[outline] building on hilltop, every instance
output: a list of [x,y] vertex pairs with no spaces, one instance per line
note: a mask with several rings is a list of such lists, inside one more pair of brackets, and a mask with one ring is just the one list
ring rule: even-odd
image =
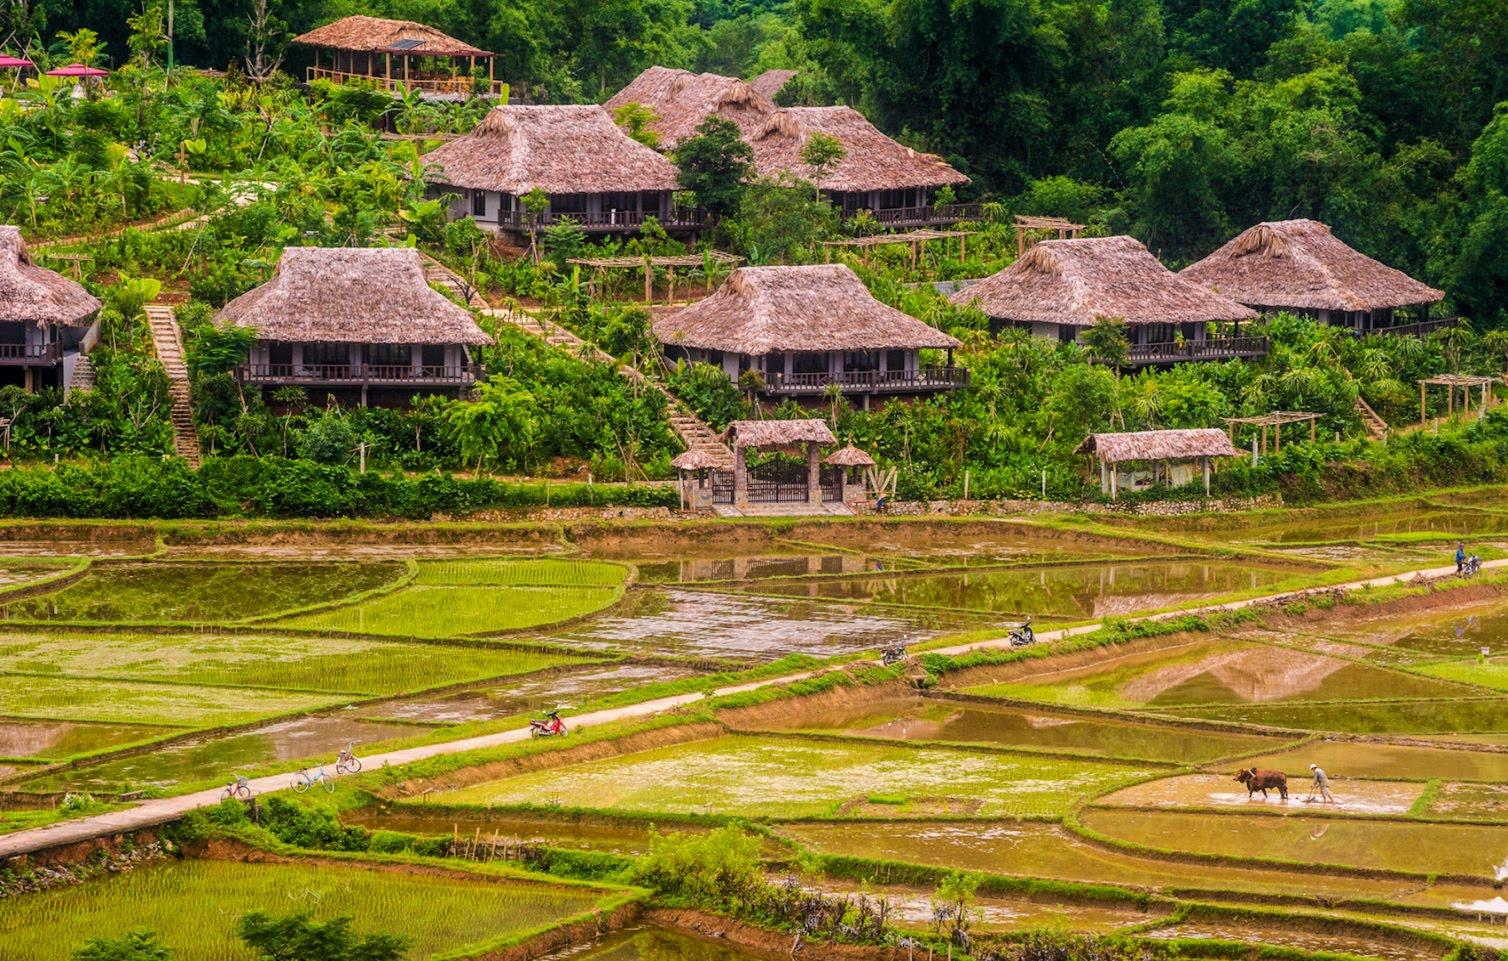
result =
[[1257,312],[1174,275],[1135,238],[1119,237],[1053,240],[1036,243],[1005,269],[950,296],[951,303],[977,307],[990,317],[994,328],[1010,324],[1028,329],[1035,335],[1072,343],[1101,319],[1117,318],[1126,322],[1130,366],[1263,355],[1267,349],[1266,337],[1240,336],[1240,322],[1257,320]]
[[402,404],[416,393],[448,393],[460,396],[478,380],[478,370],[468,349],[492,342],[467,311],[427,285],[418,252],[411,248],[326,248],[294,247],[286,248],[271,280],[231,301],[217,314],[217,321],[255,329],[258,337],[237,377],[246,385],[274,388],[294,385],[332,395],[342,402]]
[[815,171],[800,160],[802,150],[814,132],[837,138],[847,154],[820,178],[819,187],[848,218],[866,210],[882,226],[905,227],[950,223],[979,217],[979,204],[930,204],[933,189],[968,184],[970,179],[939,158],[901,145],[874,127],[862,114],[846,106],[781,108],[750,84],[734,78],[652,66],[605,103],[610,110],[635,102],[648,108],[657,116],[649,127],[660,135],[660,148],[670,150],[692,135],[703,121],[712,115],[732,121],[753,150],[755,171],[764,177],[786,172],[816,182]]
[[1454,323],[1454,318],[1429,319],[1429,307],[1443,299],[1443,293],[1363,254],[1336,238],[1327,225],[1311,219],[1261,223],[1243,232],[1210,255],[1183,270],[1179,276],[1264,313],[1285,311],[1361,332],[1421,335]]
[[[307,82],[323,79],[338,83],[367,82],[389,91],[403,87],[430,95],[462,97],[478,92],[497,95],[505,86],[493,78],[493,54],[420,23],[359,15],[345,17],[294,38],[291,42],[315,48],[315,63],[306,70]],[[478,79],[478,68],[486,68],[486,79]]]
[[94,346],[99,336],[99,313],[102,303],[73,280],[34,264],[17,226],[0,226],[0,383],[23,386],[28,391],[50,386],[67,390],[80,357]]
[[537,189],[549,194],[550,206],[538,217],[537,226],[548,226],[568,217],[590,233],[637,233],[646,218],[653,216],[668,230],[695,230],[704,222],[697,212],[676,210],[673,200],[678,174],[668,158],[625,135],[605,109],[597,105],[531,106],[496,106],[472,132],[423,156],[425,166],[432,167],[430,194],[450,195],[452,217],[471,216],[482,228],[520,233],[531,229],[531,214],[523,207],[523,196]]
[[[737,382],[745,371],[756,370],[763,377],[763,394],[774,397],[823,399],[830,385],[839,385],[845,394],[859,395],[867,409],[872,395],[920,394],[968,386],[968,370],[951,366],[952,349],[961,345],[957,339],[875,299],[846,265],[738,268],[712,296],[653,321],[653,331],[669,358],[714,364]],[[948,363],[940,365],[920,363],[922,349],[948,350]]]

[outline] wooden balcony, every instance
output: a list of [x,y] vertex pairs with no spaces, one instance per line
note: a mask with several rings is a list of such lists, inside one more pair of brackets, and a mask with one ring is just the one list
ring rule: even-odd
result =
[[1241,336],[1172,342],[1130,345],[1127,361],[1127,366],[1144,366],[1194,361],[1221,360],[1264,356],[1269,352],[1270,344],[1268,338],[1260,336]]
[[918,393],[963,388],[969,386],[969,372],[967,368],[939,366],[924,366],[917,371],[852,371],[836,373],[794,373],[788,376],[780,373],[767,374],[764,393],[777,396],[816,395],[824,393],[831,384],[840,384],[845,393]]
[[242,383],[262,385],[359,386],[430,387],[464,387],[475,383],[480,376],[476,365],[453,367],[446,366],[281,364],[261,365],[245,364],[238,369]]
[[306,80],[311,83],[322,78],[338,84],[368,83],[380,90],[397,92],[404,88],[429,93],[462,97],[471,95],[475,92],[483,95],[500,96],[507,88],[507,84],[502,81],[475,80],[469,76],[422,77],[412,76],[408,79],[337,70],[327,67],[311,66],[306,69]]
[[867,208],[845,209],[843,213],[844,218],[855,217],[861,210],[870,214],[878,224],[887,227],[921,227],[931,225],[942,225],[980,219],[982,205],[978,203],[959,203],[953,204],[882,209],[875,210]]
[[[538,217],[537,222],[527,212],[503,211],[499,213],[496,222],[498,229],[525,232],[531,230],[531,224],[540,229],[571,220],[590,233],[637,232],[648,217],[654,217],[665,230],[694,230],[703,228],[706,223],[705,214],[699,211],[677,211],[665,217],[655,212],[623,211],[614,210],[596,213],[549,212]],[[486,225],[486,220],[478,222]]]
[[56,343],[42,345],[0,343],[0,365],[13,366],[48,366],[60,363],[63,356],[62,344]]
[[1368,330],[1353,330],[1354,336],[1409,337],[1423,339],[1440,330],[1452,328],[1458,325],[1460,317],[1446,317],[1444,318],[1432,318],[1419,322],[1379,327]]

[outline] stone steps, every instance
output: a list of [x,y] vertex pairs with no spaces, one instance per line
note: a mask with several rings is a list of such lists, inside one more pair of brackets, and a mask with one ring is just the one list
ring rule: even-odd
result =
[[184,361],[179,329],[173,309],[168,305],[150,304],[145,308],[152,336],[154,350],[169,379],[169,393],[171,404],[169,415],[174,431],[174,450],[196,469],[203,460],[197,430],[192,413],[193,408],[187,367]]
[[1380,440],[1384,439],[1389,429],[1386,423],[1362,398],[1358,397],[1357,402],[1357,411],[1370,438],[1374,440]]

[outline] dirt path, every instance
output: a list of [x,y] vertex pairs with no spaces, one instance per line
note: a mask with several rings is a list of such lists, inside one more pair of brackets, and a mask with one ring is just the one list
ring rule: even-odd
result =
[[[158,826],[175,820],[192,809],[219,803],[221,787],[186,795],[146,801],[132,808],[0,835],[0,860],[53,847]],[[396,766],[441,756],[525,741],[529,738],[528,730],[512,730],[363,757],[365,767]],[[576,716],[572,726],[595,726],[618,721],[643,718],[705,699],[708,695],[694,692]],[[1308,589],[1153,615],[1142,620],[1160,621],[1197,613],[1213,613],[1302,598],[1314,592]],[[1349,591],[1399,585],[1419,577],[1434,578],[1455,574],[1453,565],[1407,572],[1327,587],[1325,591]],[[791,683],[819,673],[810,671],[715,689],[709,696],[719,697],[753,690],[766,685]],[[251,780],[252,790],[258,795],[289,788],[294,771]],[[936,649],[936,653],[955,655],[977,650],[1009,647],[1008,637]],[[1103,625],[1094,624],[1037,634],[1040,641],[1049,642],[1093,632]],[[1483,568],[1508,568],[1508,559],[1485,562]]]

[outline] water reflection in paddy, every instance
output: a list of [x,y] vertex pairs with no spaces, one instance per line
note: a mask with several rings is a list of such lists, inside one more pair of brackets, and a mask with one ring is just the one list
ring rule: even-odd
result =
[[54,721],[2,720],[0,724],[0,756],[61,759],[110,747],[142,741],[170,733],[174,729],[141,725],[79,723]]

